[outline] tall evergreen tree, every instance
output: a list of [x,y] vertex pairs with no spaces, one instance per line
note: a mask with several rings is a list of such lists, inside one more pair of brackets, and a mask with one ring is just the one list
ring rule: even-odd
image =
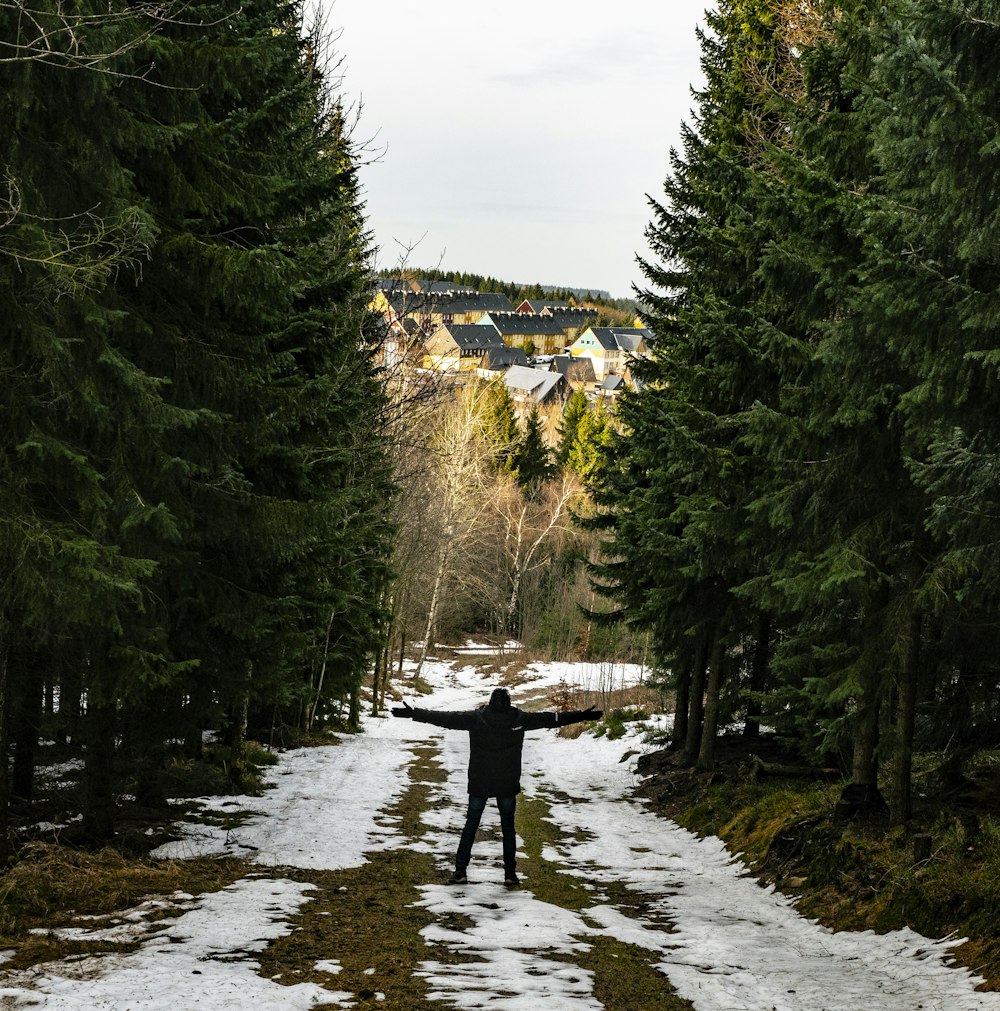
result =
[[542,432],[542,423],[537,405],[533,405],[524,421],[524,430],[513,456],[513,470],[519,485],[529,497],[537,496],[543,483],[549,478],[552,472],[552,466],[550,450],[545,444]]
[[710,31],[700,35],[707,86],[699,95],[697,127],[684,127],[682,153],[674,153],[664,203],[653,203],[654,219],[648,234],[655,259],[643,265],[652,287],[644,296],[657,339],[652,361],[639,368],[643,391],[624,398],[619,408],[622,432],[616,440],[598,499],[615,514],[608,554],[614,559],[595,570],[637,620],[654,628],[663,666],[673,668],[679,698],[690,707],[674,724],[685,730],[684,751],[688,760],[710,768],[727,655],[739,642],[757,637],[771,625],[733,592],[756,574],[760,563],[754,539],[747,535],[753,483],[760,479],[761,460],[743,444],[747,413],[758,403],[773,402],[776,388],[771,332],[761,325],[755,301],[759,289],[751,268],[762,244],[748,202],[751,176],[771,135],[783,128],[759,82],[772,80],[790,58],[773,3],[724,3],[708,17]]
[[559,443],[556,455],[556,462],[561,465],[565,465],[577,438],[577,434],[581,421],[588,411],[588,403],[585,395],[582,390],[574,390],[566,403],[559,429]]
[[[3,366],[12,366],[12,424],[0,447],[5,512],[0,524],[0,550],[11,574],[0,601],[0,653],[5,683],[18,687],[19,711],[30,715],[38,670],[79,673],[87,701],[87,832],[98,838],[113,832],[112,758],[116,736],[125,734],[141,791],[155,797],[163,741],[227,717],[237,745],[249,714],[279,725],[345,700],[356,713],[358,686],[377,643],[390,528],[383,517],[391,482],[378,431],[382,399],[370,349],[376,333],[369,310],[366,244],[350,147],[336,99],[316,62],[316,40],[303,39],[298,5],[262,2],[231,11],[209,4],[156,34],[142,47],[126,47],[109,74],[60,77],[59,68],[8,66],[16,128],[3,151],[27,213],[3,233],[4,253],[23,269],[3,272]],[[66,273],[64,259],[44,255],[52,239],[38,223],[73,218],[97,206],[106,221],[125,221],[150,249],[142,271]],[[65,297],[47,303],[37,295],[58,281]],[[68,677],[59,704],[72,700],[74,678]]]

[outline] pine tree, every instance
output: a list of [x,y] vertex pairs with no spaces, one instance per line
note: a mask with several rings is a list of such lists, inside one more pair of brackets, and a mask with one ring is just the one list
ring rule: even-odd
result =
[[606,465],[612,439],[613,425],[606,410],[601,407],[585,411],[576,427],[576,432],[570,445],[566,465],[571,470],[587,485],[594,483]]
[[[162,670],[149,627],[133,637],[126,626],[145,607],[155,560],[124,537],[120,518],[137,510],[134,487],[117,451],[119,426],[129,427],[131,439],[156,438],[168,422],[162,403],[161,380],[122,358],[113,335],[121,319],[103,297],[114,271],[128,271],[132,257],[153,242],[154,222],[115,156],[115,145],[131,124],[118,102],[115,77],[85,67],[89,54],[112,51],[136,29],[127,17],[83,6],[73,13],[94,18],[78,57],[84,64],[69,66],[58,59],[4,63],[4,120],[13,127],[0,141],[13,209],[0,236],[0,296],[4,309],[0,332],[0,365],[9,397],[0,442],[0,464],[4,500],[0,531],[0,567],[7,573],[0,601],[0,650],[9,700],[18,702],[11,736],[28,744],[43,682],[68,669],[86,674],[91,728],[107,705],[101,687],[105,670],[129,658],[143,674]],[[93,835],[106,835],[110,828],[107,803],[86,822]],[[17,780],[31,783],[31,747],[18,749]],[[92,768],[103,759],[103,744],[92,731],[88,759]],[[5,7],[0,17],[11,18],[15,10]]]
[[[996,201],[995,131],[997,18],[990,4],[975,9],[942,0],[929,4],[899,3],[872,20],[870,33],[877,60],[863,51],[853,66],[869,73],[858,107],[885,196],[871,215],[864,311],[907,377],[897,408],[902,460],[918,486],[913,493],[922,510],[910,550],[910,678],[901,680],[894,783],[894,816],[908,818],[910,802],[910,757],[918,708],[954,714],[963,724],[961,733],[944,721],[931,744],[951,751],[959,765],[974,741],[989,740],[996,717],[995,690],[1000,674],[990,654],[996,628],[998,598],[993,580],[986,577],[996,541],[994,479],[998,440],[996,379],[996,281],[1000,267],[994,224]],[[966,747],[953,744],[961,735]]]
[[598,565],[594,571],[635,620],[653,629],[661,667],[674,669],[679,699],[686,700],[690,711],[679,715],[677,725],[686,728],[685,758],[711,768],[726,658],[733,648],[771,626],[735,591],[757,575],[762,560],[750,527],[749,507],[766,464],[743,444],[748,414],[757,404],[773,402],[777,387],[770,343],[775,328],[762,326],[756,303],[758,288],[751,266],[766,238],[758,233],[748,201],[751,175],[770,139],[784,128],[760,82],[773,80],[791,58],[770,3],[725,3],[707,19],[711,32],[700,35],[707,86],[698,96],[698,129],[684,128],[682,153],[674,153],[664,203],[653,203],[654,219],[647,233],[655,259],[643,265],[652,288],[643,295],[657,338],[652,361],[640,368],[643,391],[623,399],[618,411],[621,423],[597,497],[614,516],[607,554],[616,560]]
[[541,419],[537,405],[533,405],[524,422],[523,434],[515,449],[512,459],[512,467],[518,483],[528,497],[537,497],[543,484],[552,474],[551,454],[543,439]]
[[[140,792],[155,800],[167,737],[195,736],[226,713],[237,745],[247,716],[260,712],[270,727],[343,701],[356,713],[358,689],[381,630],[379,603],[387,577],[389,472],[379,434],[382,397],[371,353],[377,329],[368,311],[366,243],[350,147],[338,106],[316,63],[314,40],[303,40],[298,6],[258,3],[220,20],[212,8],[165,27],[142,47],[126,48],[110,75],[84,75],[69,83],[52,68],[7,67],[20,126],[4,152],[28,214],[3,236],[7,255],[24,268],[2,274],[4,365],[18,363],[12,388],[13,425],[0,436],[0,471],[4,478],[0,549],[12,575],[0,602],[0,668],[27,726],[33,718],[39,671],[80,671],[82,684],[67,676],[66,700],[86,690],[88,727],[85,828],[96,839],[113,832],[112,758],[116,736],[124,734]],[[75,271],[44,255],[52,238],[39,223],[70,219],[94,207],[144,236],[150,255],[141,272]],[[61,299],[39,303],[39,294],[60,285]],[[64,170],[53,174],[47,155],[58,150]]]
[[559,429],[559,444],[556,456],[556,462],[561,465],[566,465],[577,437],[580,424],[588,410],[588,404],[585,394],[580,390],[575,390],[570,396],[565,407]]
[[515,470],[517,450],[520,434],[515,407],[507,385],[502,379],[490,381],[484,392],[483,421],[483,433],[491,449],[491,457],[494,468],[500,472],[511,473]]

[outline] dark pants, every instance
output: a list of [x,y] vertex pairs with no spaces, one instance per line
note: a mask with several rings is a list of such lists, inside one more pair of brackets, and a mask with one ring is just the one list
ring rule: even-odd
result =
[[[489,798],[470,795],[466,821],[460,840],[456,858],[456,870],[464,873],[470,860],[472,848],[481,818]],[[516,868],[516,845],[515,822],[516,796],[496,797],[500,818],[503,841],[503,859],[505,872],[514,872]]]

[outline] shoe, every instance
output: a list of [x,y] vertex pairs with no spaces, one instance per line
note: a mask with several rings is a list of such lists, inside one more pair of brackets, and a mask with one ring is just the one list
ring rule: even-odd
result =
[[465,884],[469,881],[468,880],[465,872],[456,870],[449,878],[446,883],[450,885]]
[[520,883],[519,879],[516,873],[512,871],[505,873],[504,883],[506,888],[511,889],[519,887]]

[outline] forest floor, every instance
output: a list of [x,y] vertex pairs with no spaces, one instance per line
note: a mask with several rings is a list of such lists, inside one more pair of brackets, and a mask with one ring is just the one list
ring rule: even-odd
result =
[[[931,940],[909,929],[830,931],[796,909],[792,898],[759,881],[712,836],[702,837],[655,813],[668,808],[666,760],[655,758],[666,718],[602,725],[602,729],[528,735],[518,816],[520,890],[504,889],[496,813],[487,810],[465,886],[445,886],[464,813],[467,736],[381,716],[365,719],[365,732],[282,754],[261,796],[209,797],[181,806],[167,842],[151,824],[146,830],[157,844],[148,860],[71,852],[53,843],[40,843],[0,881],[0,896],[19,917],[1,923],[0,1007],[72,1009],[303,1008],[378,1007],[411,1011],[439,1007],[535,1011],[541,1007],[647,1011],[853,1011],[876,1004],[883,1011],[1000,1011],[1000,993],[981,992],[982,978],[952,962],[957,939]],[[506,683],[524,708],[549,708],[569,693],[579,705],[637,698],[636,671],[620,667],[529,664],[468,653],[440,658],[398,689],[430,708],[459,709],[481,704],[494,684]],[[695,796],[703,821],[722,795]],[[660,763],[659,779],[639,775],[638,762]],[[655,781],[657,800],[636,798],[635,792]]]

